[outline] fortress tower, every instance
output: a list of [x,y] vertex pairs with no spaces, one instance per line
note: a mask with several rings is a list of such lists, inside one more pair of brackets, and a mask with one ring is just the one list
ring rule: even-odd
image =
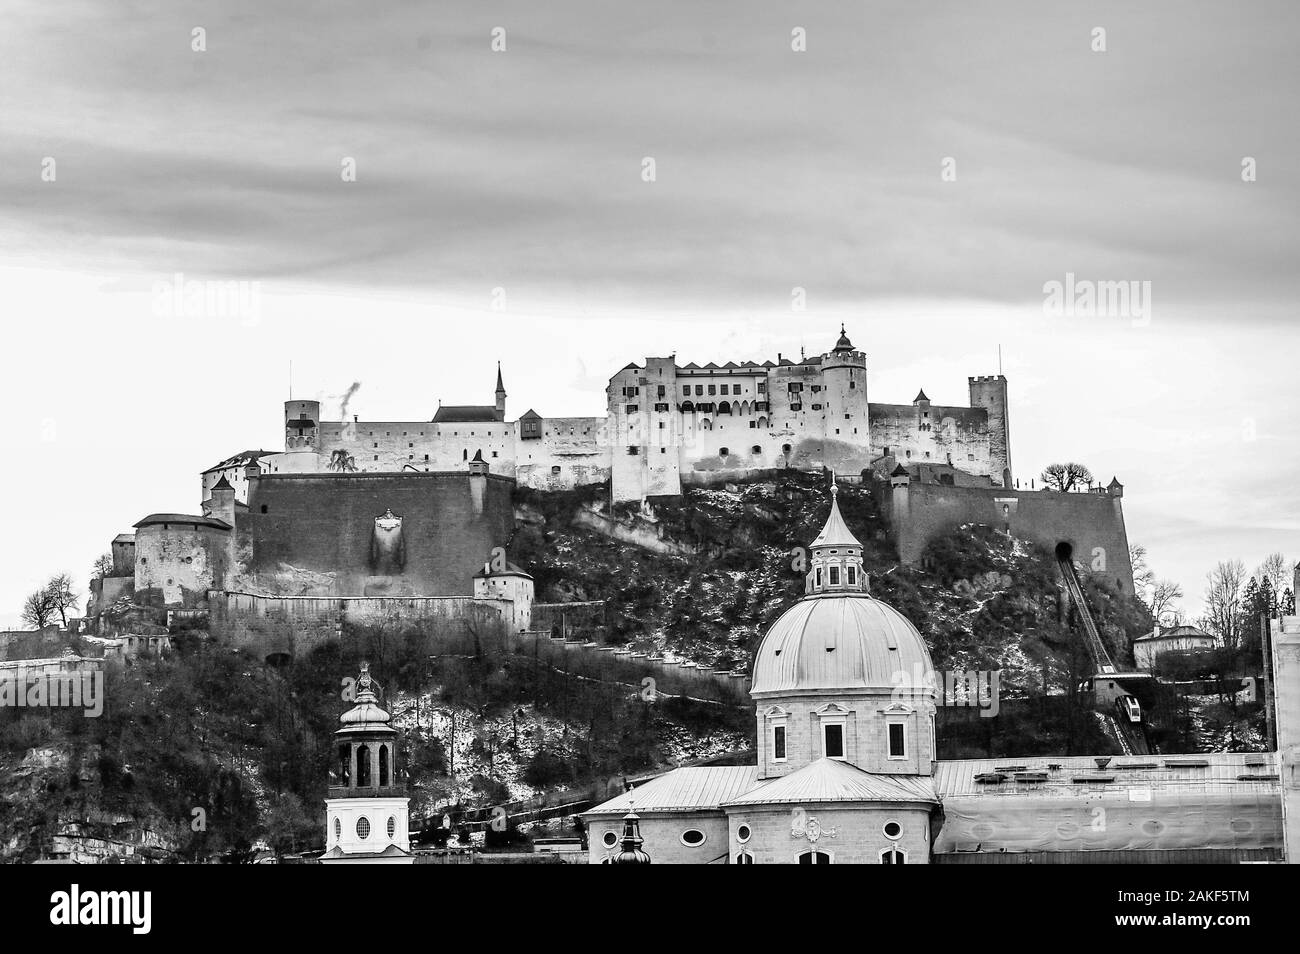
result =
[[868,409],[866,360],[865,353],[855,350],[842,325],[840,336],[831,352],[823,356],[821,363],[822,385],[824,389],[826,465],[838,470],[849,464],[851,469],[861,469],[864,457],[869,458],[870,431]]
[[318,451],[320,428],[320,402],[312,400],[288,400],[284,406],[285,430],[285,451],[300,451],[305,450],[314,453]]
[[984,408],[988,413],[990,469],[991,474],[1000,476],[1000,484],[1007,489],[1014,487],[1009,444],[1007,381],[1005,375],[969,377],[970,406],[974,408]]

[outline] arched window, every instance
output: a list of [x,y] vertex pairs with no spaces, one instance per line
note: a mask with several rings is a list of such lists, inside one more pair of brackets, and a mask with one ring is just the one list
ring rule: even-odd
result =
[[379,783],[380,787],[389,785],[389,753],[387,745],[381,745],[379,752]]
[[681,406],[681,413],[695,413],[695,406],[693,402],[689,401],[685,401]]
[[717,412],[720,416],[724,414],[728,415],[732,415],[732,408],[730,402],[724,401],[718,404]]
[[820,851],[811,850],[799,854],[799,864],[828,864],[832,863],[832,857],[829,853]]
[[751,453],[756,456],[760,456],[762,453],[762,449],[760,445],[753,445],[751,449]]
[[736,856],[735,863],[738,864],[753,864],[754,862],[753,855],[746,851],[742,851]]
[[341,823],[340,819],[336,817],[334,820],[334,824],[333,828],[335,841],[338,841],[341,837]]
[[760,416],[757,421],[757,427],[760,429],[766,428],[768,424],[767,418],[764,416]]
[[881,864],[906,864],[906,852],[896,847],[891,846],[885,849],[880,852],[880,860]]
[[369,787],[371,784],[371,774],[370,753],[367,746],[363,745],[357,748],[356,753],[357,764],[356,779],[356,783],[357,787]]
[[720,447],[718,455],[721,459],[729,456],[729,448],[725,447]]

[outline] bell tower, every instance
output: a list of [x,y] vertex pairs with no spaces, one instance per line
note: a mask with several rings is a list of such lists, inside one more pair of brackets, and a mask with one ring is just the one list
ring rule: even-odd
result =
[[363,663],[356,684],[356,704],[340,717],[341,728],[336,731],[337,766],[331,777],[327,801],[327,850],[320,860],[324,863],[350,862],[363,863],[411,864],[415,860],[410,850],[408,825],[409,799],[396,781],[397,732],[390,724],[390,714],[379,706],[376,691],[379,687],[370,675],[368,664]]

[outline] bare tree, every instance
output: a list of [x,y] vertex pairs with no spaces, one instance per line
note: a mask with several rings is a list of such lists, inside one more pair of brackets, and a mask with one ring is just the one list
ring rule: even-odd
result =
[[107,577],[113,572],[113,558],[111,553],[104,553],[97,558],[92,566],[91,580],[99,580]]
[[1129,549],[1130,561],[1135,587],[1140,591],[1144,590],[1155,582],[1155,575],[1148,562],[1146,547],[1139,545],[1131,545]]
[[70,610],[75,612],[80,602],[80,596],[73,588],[72,576],[66,573],[60,573],[49,580],[45,587],[52,605],[59,615],[63,626],[67,627],[67,614]]
[[43,629],[51,623],[57,611],[47,588],[43,588],[27,596],[25,600],[21,616],[24,622],[36,629]]
[[1183,598],[1184,594],[1179,584],[1169,580],[1163,580],[1156,583],[1151,591],[1150,604],[1151,615],[1157,623],[1161,623],[1166,616],[1171,616],[1171,625],[1178,625],[1181,615],[1174,606],[1177,601]]
[[1216,637],[1225,649],[1236,650],[1240,648],[1246,623],[1242,607],[1241,594],[1246,575],[1245,566],[1239,559],[1220,562],[1207,577],[1207,586],[1204,599],[1205,607],[1202,623],[1207,632]]
[[1072,462],[1051,464],[1042,471],[1040,478],[1047,489],[1065,492],[1069,491],[1077,487],[1089,485],[1094,480],[1090,470],[1084,465]]

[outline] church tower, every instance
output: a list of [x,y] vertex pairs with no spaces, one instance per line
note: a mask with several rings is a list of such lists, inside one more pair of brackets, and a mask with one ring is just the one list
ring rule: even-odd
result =
[[327,798],[327,850],[320,860],[324,863],[367,863],[410,864],[415,860],[410,850],[408,824],[409,800],[396,783],[396,764],[397,732],[390,724],[390,714],[379,706],[376,694],[377,685],[370,675],[368,665],[363,662],[357,684],[356,704],[340,717],[341,728],[335,733],[337,748],[337,770],[332,775]]
[[507,394],[504,388],[502,377],[500,361],[498,364],[498,371],[495,394],[495,408],[497,412],[499,420],[505,420],[505,405]]
[[839,510],[837,489],[832,483],[829,518],[812,544],[804,597],[788,609],[770,628],[756,653],[751,694],[757,705],[759,779],[773,779],[789,775],[822,759],[841,761],[878,775],[930,777],[934,760],[935,676],[929,652],[918,630],[897,610],[870,595],[863,563],[863,546],[847,526]]

